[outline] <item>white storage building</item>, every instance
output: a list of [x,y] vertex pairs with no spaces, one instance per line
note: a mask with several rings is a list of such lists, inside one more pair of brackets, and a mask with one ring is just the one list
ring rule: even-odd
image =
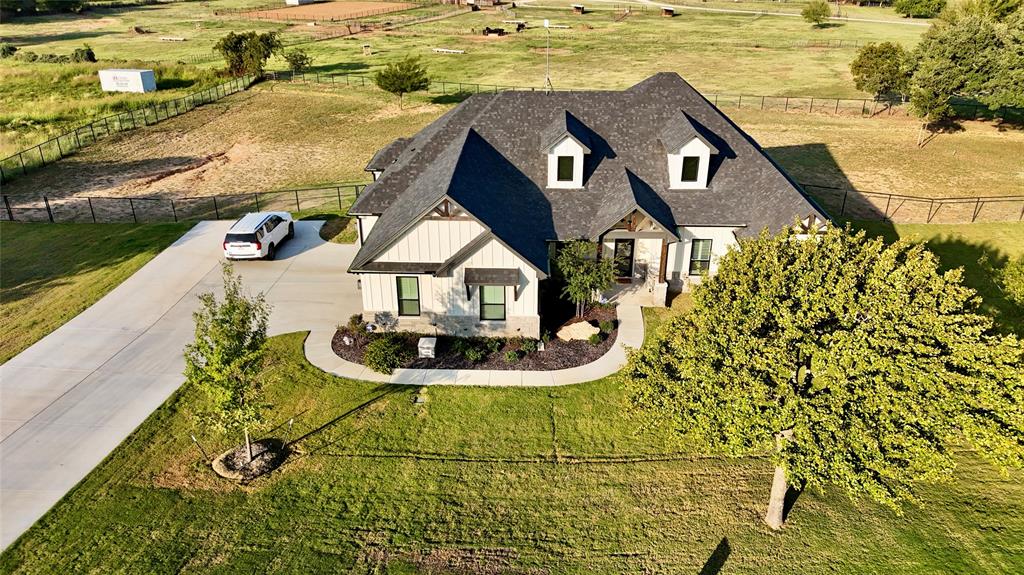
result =
[[102,90],[106,92],[135,92],[140,93],[156,91],[157,87],[153,70],[147,69],[105,69],[99,71]]

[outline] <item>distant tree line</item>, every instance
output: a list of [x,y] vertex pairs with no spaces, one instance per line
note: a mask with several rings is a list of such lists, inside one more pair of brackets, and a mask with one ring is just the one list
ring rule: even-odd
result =
[[29,15],[39,13],[51,13],[72,12],[77,13],[86,8],[86,4],[85,0],[0,0],[0,10],[5,16],[10,15]]

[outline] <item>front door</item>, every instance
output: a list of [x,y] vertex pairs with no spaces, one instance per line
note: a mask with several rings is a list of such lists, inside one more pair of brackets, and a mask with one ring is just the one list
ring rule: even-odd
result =
[[632,275],[634,256],[634,239],[614,239],[614,256],[616,264],[615,268],[616,276],[621,279],[631,279]]

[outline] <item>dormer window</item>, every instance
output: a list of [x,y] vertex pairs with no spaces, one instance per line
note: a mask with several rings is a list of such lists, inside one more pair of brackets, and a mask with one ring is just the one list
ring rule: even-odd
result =
[[547,156],[547,188],[575,189],[584,187],[583,177],[585,157],[591,153],[589,132],[581,122],[566,111],[561,110],[552,122],[541,134],[541,149]]
[[557,156],[557,182],[572,182],[574,178],[574,156]]
[[720,153],[711,142],[708,130],[684,113],[678,112],[667,119],[661,135],[661,141],[665,150],[670,189],[706,189],[709,184],[709,172],[711,156]]
[[694,183],[699,181],[700,156],[685,156],[682,160],[682,167],[681,182],[686,183]]

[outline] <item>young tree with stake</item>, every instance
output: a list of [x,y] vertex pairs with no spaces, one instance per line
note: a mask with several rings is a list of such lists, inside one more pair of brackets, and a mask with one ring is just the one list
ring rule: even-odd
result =
[[596,258],[598,245],[584,240],[575,240],[568,243],[558,249],[555,261],[556,267],[563,283],[562,295],[576,306],[576,317],[582,317],[600,292],[609,289],[615,282],[615,260],[610,258]]
[[230,263],[223,266],[224,298],[219,302],[213,293],[200,294],[200,308],[192,314],[195,322],[195,341],[185,347],[186,385],[193,385],[205,394],[208,404],[204,417],[214,428],[224,432],[241,430],[244,436],[249,463],[253,458],[249,430],[262,422],[263,399],[259,372],[263,365],[268,321],[270,309],[262,293],[250,297],[242,293],[241,277],[236,276]]
[[782,527],[784,499],[788,486],[839,486],[853,496],[865,496],[899,511],[902,501],[914,502],[921,484],[950,478],[955,467],[954,448],[963,444],[977,448],[979,455],[1005,467],[1024,465],[1024,344],[1015,337],[992,334],[992,319],[977,313],[979,299],[961,283],[962,270],[939,272],[937,258],[921,245],[903,241],[887,246],[882,240],[832,227],[811,239],[799,240],[794,230],[744,241],[720,260],[718,272],[695,289],[693,310],[670,320],[652,344],[632,353],[624,373],[634,406],[654,420],[707,445],[712,451],[737,456],[769,454],[776,469],[765,521],[774,529]]

